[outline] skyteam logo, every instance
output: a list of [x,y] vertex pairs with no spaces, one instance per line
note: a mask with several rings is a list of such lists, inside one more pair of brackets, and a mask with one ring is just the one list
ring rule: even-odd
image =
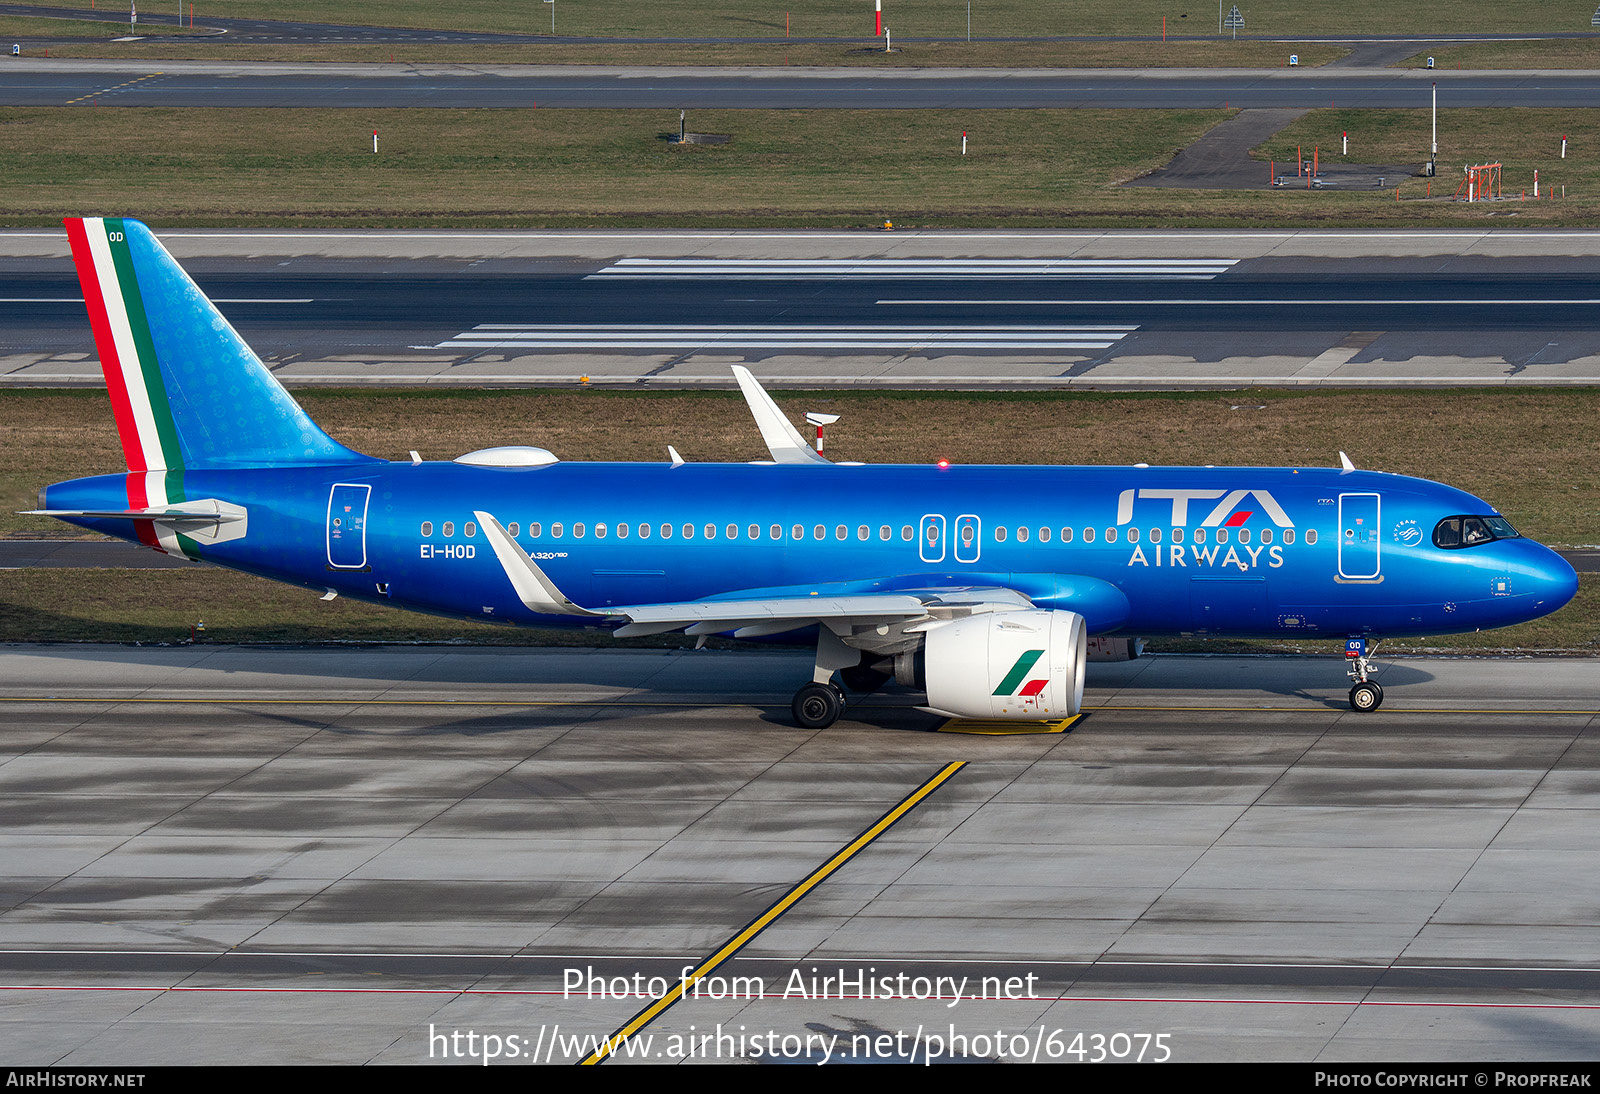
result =
[[1415,546],[1421,543],[1423,538],[1423,533],[1415,520],[1406,519],[1397,523],[1392,530],[1393,537],[1396,542],[1407,546]]
[[[1169,520],[1157,522],[1172,527],[1187,527],[1189,522],[1189,507],[1191,502],[1217,502],[1200,523],[1201,527],[1241,527],[1258,511],[1264,513],[1278,528],[1294,528],[1295,524],[1268,490],[1238,489],[1230,491],[1193,489],[1131,489],[1122,490],[1118,499],[1117,525],[1125,525],[1133,523],[1136,498],[1140,501],[1166,501],[1169,506]],[[1246,509],[1239,508],[1248,499],[1254,499],[1255,508]]]
[[1042,657],[1045,651],[1040,649],[1026,651],[1020,655],[997,687],[992,692],[992,696],[1008,696],[1015,695],[1026,703],[1038,703],[1041,694],[1048,685],[1047,677],[1030,679],[1024,684],[1038,660]]

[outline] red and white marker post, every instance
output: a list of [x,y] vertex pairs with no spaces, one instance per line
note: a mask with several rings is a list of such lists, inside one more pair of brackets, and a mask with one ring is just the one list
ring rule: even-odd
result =
[[883,36],[882,15],[882,0],[875,0],[875,36]]

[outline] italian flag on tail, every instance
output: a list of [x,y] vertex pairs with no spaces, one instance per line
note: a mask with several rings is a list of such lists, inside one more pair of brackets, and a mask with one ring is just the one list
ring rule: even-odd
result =
[[[122,219],[118,218],[70,218],[65,223],[127,466],[127,502],[130,509],[160,508],[186,500],[183,488],[184,461]],[[194,541],[176,532],[170,524],[158,527],[153,520],[137,520],[135,524],[140,542],[170,554],[200,557]]]

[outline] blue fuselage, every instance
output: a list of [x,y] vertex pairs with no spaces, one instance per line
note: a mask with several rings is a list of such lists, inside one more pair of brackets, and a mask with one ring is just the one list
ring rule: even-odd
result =
[[[1546,615],[1572,598],[1577,582],[1570,565],[1549,549],[1519,536],[1448,549],[1435,544],[1435,526],[1456,515],[1492,515],[1495,510],[1467,493],[1424,480],[1379,473],[1308,468],[815,466],[569,463],[517,468],[363,462],[351,466],[191,471],[182,474],[181,497],[224,501],[248,510],[248,531],[241,538],[198,546],[199,558],[262,576],[415,610],[485,621],[546,626],[576,621],[533,613],[519,599],[473,513],[491,513],[571,601],[592,609],[739,595],[867,592],[953,585],[1007,586],[1041,606],[1082,613],[1091,633],[1370,636],[1441,634],[1504,626]],[[128,505],[125,475],[79,479],[48,488],[49,508],[116,509]],[[84,527],[130,539],[130,521],[78,519]]]

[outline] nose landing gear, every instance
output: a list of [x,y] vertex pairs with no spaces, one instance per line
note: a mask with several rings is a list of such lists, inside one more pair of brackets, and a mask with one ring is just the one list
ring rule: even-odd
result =
[[1345,654],[1349,667],[1346,674],[1355,682],[1349,693],[1349,702],[1352,709],[1360,714],[1376,710],[1383,702],[1383,690],[1379,684],[1370,679],[1371,666],[1370,659],[1377,647],[1376,641],[1369,650],[1365,638],[1358,637],[1347,639]]

